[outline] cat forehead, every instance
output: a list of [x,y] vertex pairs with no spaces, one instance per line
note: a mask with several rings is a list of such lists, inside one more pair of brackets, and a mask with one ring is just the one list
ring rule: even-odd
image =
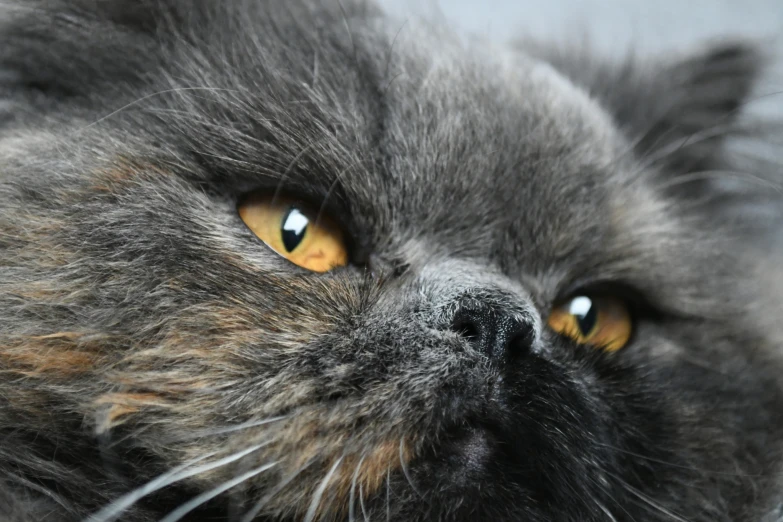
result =
[[399,53],[388,58],[385,67],[392,93],[391,103],[404,107],[413,104],[418,111],[402,111],[405,118],[448,121],[449,116],[463,121],[478,130],[492,128],[492,118],[503,112],[509,117],[506,130],[512,132],[515,128],[523,130],[526,139],[517,144],[522,149],[526,144],[537,145],[537,138],[544,140],[556,139],[563,144],[580,150],[584,162],[601,163],[610,159],[622,139],[607,111],[582,88],[547,63],[526,55],[524,51],[482,40],[467,42],[455,36],[415,37],[400,45],[398,34],[393,41]]
[[[359,194],[389,207],[389,213],[415,221],[453,248],[464,249],[469,242],[479,251],[489,249],[488,242],[500,227],[515,226],[520,233],[532,222],[557,214],[562,221],[588,218],[613,187],[611,181],[625,165],[619,160],[628,147],[607,112],[583,90],[550,66],[504,47],[485,44],[466,49],[461,42],[431,42],[413,38],[411,42],[397,43],[396,52],[384,65],[390,80],[385,95],[387,109],[380,146],[385,155],[385,170],[345,177],[343,182]],[[388,191],[380,196],[372,187],[383,186]],[[456,237],[442,237],[451,230]]]
[[[548,126],[569,130],[558,137],[584,145],[594,156],[585,157],[585,161],[601,162],[610,157],[614,146],[621,138],[611,117],[586,90],[558,71],[548,63],[527,55],[520,49],[486,43],[478,48],[475,55],[464,61],[463,68],[456,64],[451,67],[459,74],[463,69],[473,69],[470,76],[486,78],[489,89],[496,91],[496,101],[512,105],[506,109],[517,109],[520,125],[530,121],[545,130]],[[482,95],[478,92],[473,92],[474,100]]]

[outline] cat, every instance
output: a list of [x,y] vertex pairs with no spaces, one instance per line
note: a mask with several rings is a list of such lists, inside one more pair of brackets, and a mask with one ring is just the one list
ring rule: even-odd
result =
[[[361,0],[139,0],[14,0],[0,5],[0,517],[3,522],[208,520],[227,521],[710,521],[775,522],[783,518],[783,347],[780,264],[767,252],[765,224],[738,216],[737,204],[763,201],[775,208],[777,159],[741,158],[730,146],[740,136],[763,140],[746,115],[768,63],[761,47],[742,40],[717,41],[683,55],[611,61],[576,47],[466,41],[435,22],[396,19]],[[712,180],[730,172],[748,189],[734,195]]]

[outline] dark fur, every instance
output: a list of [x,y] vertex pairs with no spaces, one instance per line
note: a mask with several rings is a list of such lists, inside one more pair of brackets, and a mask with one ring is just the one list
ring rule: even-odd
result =
[[[705,172],[738,171],[740,164],[725,151],[764,62],[758,50],[745,43],[724,43],[685,58],[618,65],[525,43],[512,50],[478,42],[466,46],[448,32],[411,21],[405,28],[362,2],[194,1],[26,0],[0,6],[0,493],[0,519],[13,522],[78,521],[172,468],[202,456],[201,465],[261,443],[265,445],[238,460],[145,497],[120,515],[123,521],[154,521],[192,497],[267,463],[277,464],[190,514],[196,520],[238,520],[266,496],[258,516],[265,519],[443,521],[774,521],[783,495],[783,365],[779,267],[755,246],[759,226],[730,217]],[[273,253],[246,229],[236,215],[236,201],[247,190],[266,186],[301,195],[328,209],[350,234],[353,264],[326,274],[306,273]],[[612,355],[577,346],[544,327],[552,302],[585,287],[621,293],[635,302],[636,331],[630,346]],[[489,357],[451,327],[455,313],[479,307],[529,325],[528,339],[505,356]],[[747,178],[771,183],[773,170],[757,162]],[[269,418],[268,424],[227,431],[235,425]]]

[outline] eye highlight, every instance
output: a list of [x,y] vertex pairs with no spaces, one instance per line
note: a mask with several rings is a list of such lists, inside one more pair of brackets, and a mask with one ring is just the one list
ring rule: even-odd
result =
[[255,235],[276,252],[299,266],[315,272],[325,272],[348,263],[348,252],[342,229],[324,212],[315,212],[311,206],[296,199],[263,191],[251,193],[243,198],[238,205],[238,214],[245,224]]
[[614,297],[578,295],[559,304],[552,311],[548,320],[548,325],[555,331],[572,339],[580,344],[590,345],[611,352],[621,349],[629,342],[633,329],[631,315],[627,305],[623,300]]

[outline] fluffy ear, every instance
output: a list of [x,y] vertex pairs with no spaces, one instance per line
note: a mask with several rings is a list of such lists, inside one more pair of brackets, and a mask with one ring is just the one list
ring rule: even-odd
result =
[[618,125],[624,130],[635,145],[638,154],[666,167],[672,172],[684,172],[714,168],[722,151],[724,138],[737,130],[738,119],[764,67],[765,60],[758,47],[746,41],[730,41],[711,45],[688,56],[647,62],[631,56],[621,63],[602,62],[584,51],[573,53],[536,47],[534,53],[548,61],[576,83],[582,85],[612,113]]
[[637,113],[630,107],[622,107],[621,100],[612,100],[620,110],[615,109],[619,121],[626,117],[639,139],[638,150],[643,155],[655,154],[671,168],[680,171],[709,168],[718,160],[725,137],[739,130],[737,123],[763,69],[764,60],[759,49],[747,43],[734,42],[713,46],[695,55],[652,70],[657,91],[650,93],[649,102],[652,106],[649,113]]

